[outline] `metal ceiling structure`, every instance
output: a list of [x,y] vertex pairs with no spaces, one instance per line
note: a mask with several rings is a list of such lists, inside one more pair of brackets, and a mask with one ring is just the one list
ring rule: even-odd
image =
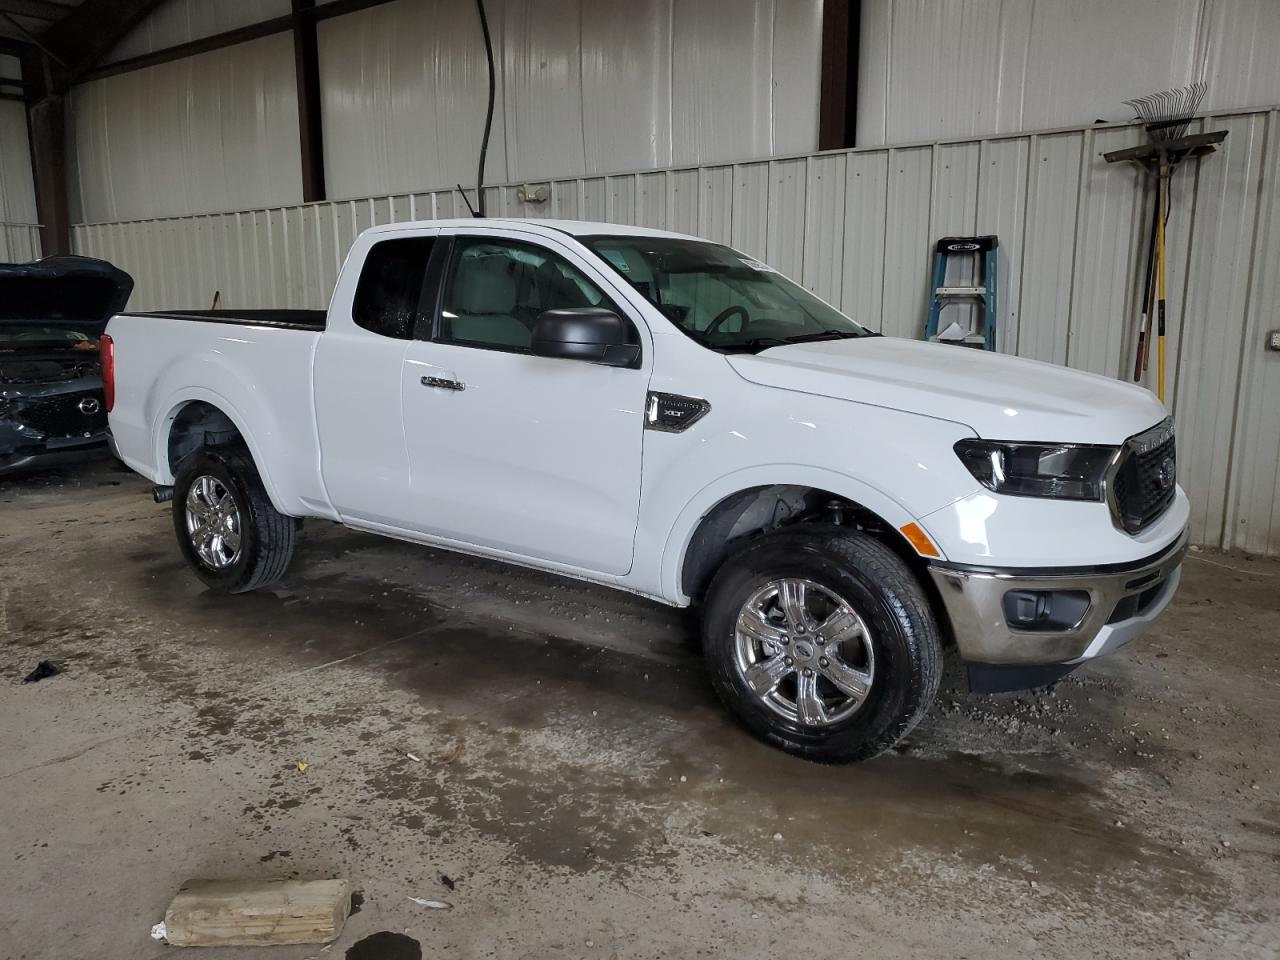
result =
[[0,0],[0,36],[25,41],[38,36],[52,25],[67,16],[82,0]]

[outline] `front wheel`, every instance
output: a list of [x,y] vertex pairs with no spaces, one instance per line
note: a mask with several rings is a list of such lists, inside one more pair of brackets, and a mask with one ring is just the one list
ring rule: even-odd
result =
[[715,688],[726,704],[755,735],[794,754],[820,762],[849,762],[874,757],[908,734],[925,715],[937,692],[943,667],[939,630],[917,578],[891,549],[867,534],[853,531],[795,529],[776,532],[751,542],[727,560],[710,586],[704,618],[704,649]]
[[274,509],[248,452],[234,446],[198,451],[183,462],[175,479],[172,515],[179,548],[197,576],[210,588],[229,593],[246,592],[275,582],[284,575],[294,551],[299,521]]

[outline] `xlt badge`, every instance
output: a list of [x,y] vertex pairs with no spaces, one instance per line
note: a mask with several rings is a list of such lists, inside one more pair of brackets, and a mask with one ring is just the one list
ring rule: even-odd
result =
[[683,432],[704,416],[710,409],[710,404],[704,399],[657,392],[649,392],[646,403],[645,428],[666,432]]

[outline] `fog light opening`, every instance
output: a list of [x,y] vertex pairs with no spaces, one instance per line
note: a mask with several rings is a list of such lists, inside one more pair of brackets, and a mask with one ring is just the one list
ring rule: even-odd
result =
[[1066,631],[1077,627],[1083,620],[1090,606],[1090,594],[1085,590],[1030,590],[1016,589],[1007,591],[1003,597],[1002,606],[1007,625],[1014,630],[1033,632]]

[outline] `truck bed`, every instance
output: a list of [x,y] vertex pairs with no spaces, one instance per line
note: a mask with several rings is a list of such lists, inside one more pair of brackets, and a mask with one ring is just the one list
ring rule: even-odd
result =
[[246,439],[277,509],[296,517],[315,513],[307,504],[328,502],[319,475],[319,448],[313,399],[312,365],[315,346],[325,325],[323,312],[286,310],[223,310],[116,314],[107,327],[115,343],[116,400],[111,416],[112,435],[119,455],[131,468],[159,484],[171,483],[173,466],[165,444],[170,421],[188,402],[211,402],[232,419]]
[[133,313],[129,315],[142,317],[271,327],[319,332],[324,331],[326,324],[326,310],[276,309],[223,309],[219,310],[182,310]]

